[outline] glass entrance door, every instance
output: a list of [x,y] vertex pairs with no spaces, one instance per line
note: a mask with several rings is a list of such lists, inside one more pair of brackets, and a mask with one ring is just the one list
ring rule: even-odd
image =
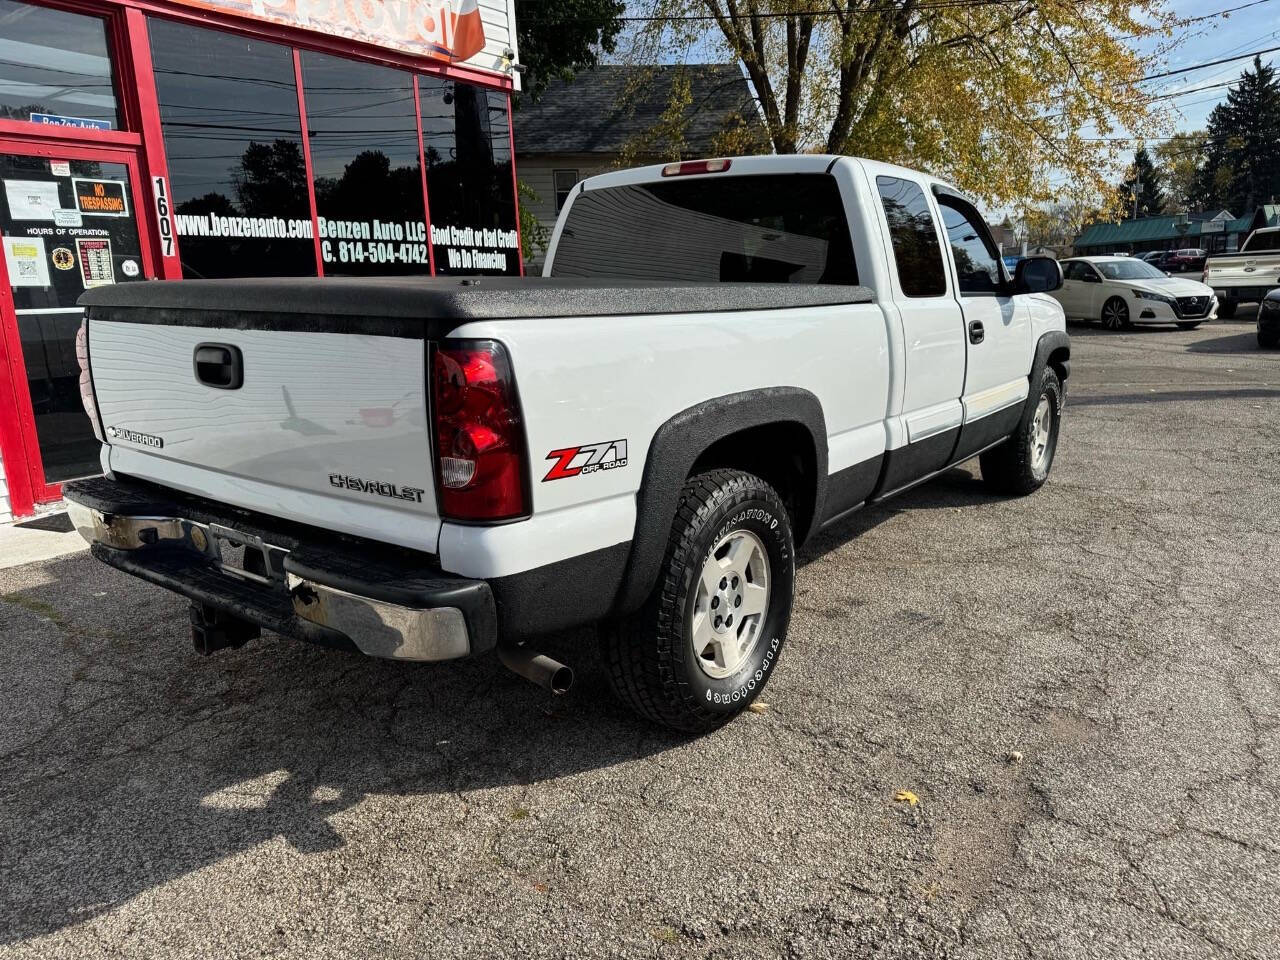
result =
[[[139,231],[139,182],[133,153],[117,149],[76,148],[59,155],[23,151],[23,145],[0,141],[0,325],[15,405],[16,417],[34,500],[57,499],[61,481],[99,473],[99,446],[80,400],[75,338],[83,315],[76,301],[88,289],[106,284],[134,282],[154,276],[148,247]],[[11,479],[19,464],[4,464]]]

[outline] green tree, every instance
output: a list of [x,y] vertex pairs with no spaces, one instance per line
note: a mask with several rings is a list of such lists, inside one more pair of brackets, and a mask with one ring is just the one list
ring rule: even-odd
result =
[[1162,176],[1155,166],[1145,146],[1140,146],[1136,151],[1125,180],[1119,186],[1120,201],[1124,204],[1127,216],[1155,216],[1163,213],[1165,206],[1165,198]]
[[1176,213],[1188,212],[1198,206],[1196,183],[1198,168],[1207,144],[1208,135],[1203,131],[1177,133],[1157,145],[1153,152],[1156,165],[1164,181],[1166,192],[1165,212]]
[[1206,149],[1195,180],[1196,198],[1203,207],[1220,206],[1242,214],[1280,194],[1280,82],[1275,69],[1255,58],[1253,68],[1243,72],[1238,83],[1230,89],[1226,101],[1214,107],[1208,120]]
[[944,2],[925,0],[635,0],[631,12],[650,18],[638,34],[634,60],[651,62],[675,51],[696,49],[703,60],[715,49],[736,58],[753,84],[774,150],[783,154],[815,149],[854,154],[925,168],[947,177],[993,206],[1049,204],[1062,193],[1060,174],[1115,204],[1113,178],[1124,148],[1113,135],[1119,129],[1150,136],[1162,127],[1150,94],[1140,83],[1158,56],[1140,53],[1141,40],[1167,34],[1177,23],[1164,0],[1051,0],[1016,2]]
[[526,96],[535,101],[553,79],[571,80],[576,73],[596,65],[600,55],[613,53],[623,24],[622,17],[626,8],[625,0],[516,0],[515,6],[519,59],[530,68],[522,79]]

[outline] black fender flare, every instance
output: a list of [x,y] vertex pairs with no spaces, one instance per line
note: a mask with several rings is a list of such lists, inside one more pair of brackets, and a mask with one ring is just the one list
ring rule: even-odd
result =
[[[645,601],[657,579],[681,490],[699,456],[721,439],[751,428],[782,423],[796,423],[807,429],[813,442],[816,469],[815,518],[821,516],[827,478],[827,434],[821,402],[811,391],[795,387],[769,387],[718,397],[680,411],[658,427],[650,443],[636,500],[636,524],[623,580],[613,612],[620,616],[634,611]],[[797,547],[809,531],[795,530]]]
[[1045,367],[1051,354],[1061,348],[1067,350],[1067,358],[1061,361],[1061,379],[1066,380],[1070,375],[1070,337],[1065,331],[1051,330],[1041,335],[1037,343],[1030,372],[1031,382],[1035,384],[1040,373]]

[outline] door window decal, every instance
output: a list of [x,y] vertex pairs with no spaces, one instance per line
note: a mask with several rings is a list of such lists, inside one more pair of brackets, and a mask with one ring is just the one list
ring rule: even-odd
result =
[[123,181],[73,178],[76,207],[82,215],[122,217],[128,216],[127,187]]
[[78,238],[76,242],[83,282],[86,289],[115,283],[115,278],[111,252],[111,245],[109,239]]

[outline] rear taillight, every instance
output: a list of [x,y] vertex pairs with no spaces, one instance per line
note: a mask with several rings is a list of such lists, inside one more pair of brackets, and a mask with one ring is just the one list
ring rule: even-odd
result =
[[436,465],[441,515],[449,519],[496,522],[528,514],[526,455],[522,422],[513,376],[505,348],[495,341],[454,341],[444,342],[433,351],[432,361]]
[[76,358],[80,370],[79,387],[82,404],[91,421],[93,432],[99,442],[105,443],[91,377],[88,344],[88,321],[86,317],[79,327],[75,341]]

